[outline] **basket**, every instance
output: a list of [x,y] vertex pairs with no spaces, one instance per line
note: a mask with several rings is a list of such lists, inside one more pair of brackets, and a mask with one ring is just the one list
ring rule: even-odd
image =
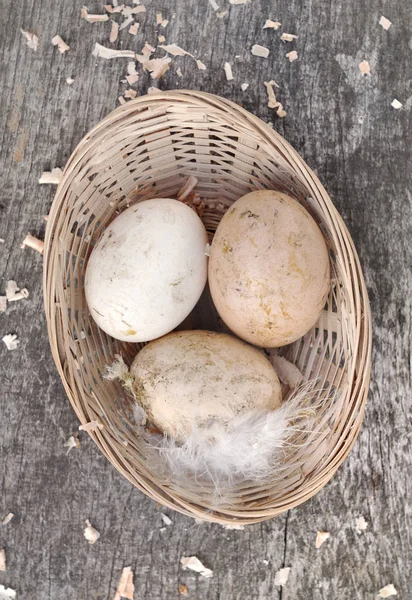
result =
[[[369,383],[371,352],[371,319],[367,293],[357,254],[348,231],[321,183],[293,148],[277,133],[260,120],[234,103],[210,94],[190,91],[170,91],[143,96],[116,109],[94,127],[79,144],[68,161],[51,209],[46,231],[44,273],[45,308],[52,354],[72,406],[83,426],[96,420],[101,427],[89,426],[89,433],[102,452],[131,483],[158,503],[190,516],[223,524],[234,523],[248,524],[271,518],[307,500],[323,487],[342,463],[355,442],[363,417]],[[332,273],[332,285],[327,303],[316,326],[302,338],[280,351],[284,356],[298,366],[306,380],[318,379],[333,401],[319,419],[319,430],[309,444],[286,460],[280,475],[263,485],[245,483],[234,490],[230,502],[217,506],[211,490],[204,486],[182,484],[163,479],[152,472],[133,426],[132,401],[120,385],[102,378],[106,367],[118,353],[130,364],[140,346],[116,341],[98,328],[89,314],[83,290],[84,272],[90,252],[104,229],[117,214],[132,203],[154,197],[175,197],[191,174],[200,180],[196,189],[204,203],[202,219],[211,237],[224,211],[239,197],[256,189],[276,189],[293,195],[307,208],[322,229],[329,248]],[[203,306],[195,316],[206,329],[201,316],[209,311]]]

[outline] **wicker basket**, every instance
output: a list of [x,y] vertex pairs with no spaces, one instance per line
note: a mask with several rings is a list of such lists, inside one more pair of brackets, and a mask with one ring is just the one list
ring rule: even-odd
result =
[[[371,320],[367,294],[358,258],[348,231],[319,180],[287,142],[263,122],[234,103],[206,93],[181,91],[158,93],[136,99],[117,109],[96,125],[77,147],[69,160],[52,206],[46,233],[44,279],[45,307],[52,353],[70,401],[82,425],[97,419],[104,427],[89,433],[103,453],[128,480],[157,502],[188,515],[221,523],[240,522],[246,524],[271,518],[307,500],[323,487],[344,460],[354,443],[362,421],[369,383],[371,347]],[[130,362],[140,346],[115,341],[98,328],[88,312],[83,291],[84,274],[88,256],[103,230],[117,214],[131,203],[154,197],[175,197],[190,174],[199,178],[197,190],[205,203],[202,218],[211,237],[225,209],[235,200],[254,189],[277,189],[293,195],[309,210],[322,229],[330,250],[332,273],[332,286],[327,304],[316,326],[301,339],[281,351],[298,366],[307,380],[316,378],[335,400],[319,418],[319,431],[310,444],[286,462],[281,474],[263,486],[244,484],[234,491],[230,503],[216,508],[211,491],[205,487],[182,485],[161,479],[151,471],[132,426],[131,400],[120,385],[102,378],[106,364],[110,364],[117,352]],[[202,321],[202,315],[209,311],[202,306],[196,316],[205,329],[209,324]]]

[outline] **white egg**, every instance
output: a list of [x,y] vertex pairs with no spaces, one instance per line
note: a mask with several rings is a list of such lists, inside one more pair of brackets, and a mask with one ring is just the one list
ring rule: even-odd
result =
[[204,224],[193,210],[181,202],[171,199],[152,199],[135,204],[118,216],[106,229],[90,256],[86,270],[85,283],[86,300],[94,320],[106,333],[120,340],[132,342],[149,341],[169,333],[187,317],[199,299],[207,280],[207,260],[205,249],[208,240]]

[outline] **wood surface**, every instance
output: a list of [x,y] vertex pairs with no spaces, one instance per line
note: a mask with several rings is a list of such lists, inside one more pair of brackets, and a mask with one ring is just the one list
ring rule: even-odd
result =
[[[0,254],[1,294],[9,278],[28,288],[31,298],[8,305],[6,314],[0,314],[0,336],[15,332],[22,342],[13,352],[0,343],[0,420],[1,476],[0,519],[11,511],[17,516],[7,525],[0,526],[0,548],[6,548],[8,571],[0,574],[0,584],[16,589],[18,600],[112,600],[123,567],[131,565],[135,575],[135,600],[178,600],[180,583],[188,586],[189,598],[200,600],[331,600],[374,599],[380,587],[393,582],[401,600],[412,599],[411,497],[411,366],[412,206],[411,39],[412,5],[408,2],[337,0],[252,0],[240,6],[217,0],[230,13],[219,19],[207,0],[142,0],[148,11],[135,17],[141,27],[135,39],[124,29],[114,47],[140,50],[146,40],[156,45],[156,11],[169,20],[167,29],[158,31],[206,63],[207,71],[199,71],[191,57],[177,57],[168,73],[155,83],[144,73],[135,87],[141,95],[153,84],[163,89],[186,88],[205,90],[235,100],[279,130],[319,175],[351,231],[362,262],[371,301],[374,323],[373,375],[364,425],[351,455],[332,480],[315,498],[280,518],[239,531],[228,531],[216,525],[199,524],[181,515],[169,513],[174,525],[165,528],[161,520],[162,509],[133,488],[100,454],[86,434],[80,433],[82,447],[67,454],[64,443],[79,427],[51,360],[42,305],[42,256],[19,246],[28,231],[41,238],[55,188],[37,184],[41,172],[64,164],[79,141],[91,127],[117,105],[117,99],[128,86],[120,81],[126,73],[127,58],[108,61],[91,56],[95,41],[109,46],[110,22],[92,24],[80,19],[81,2],[64,0],[0,0],[0,125],[1,147],[0,178]],[[273,77],[280,86],[277,94],[288,114],[282,121],[268,107],[264,83]],[[182,555],[197,555],[215,574],[207,580],[178,566]],[[261,29],[268,18],[282,22],[282,31],[299,35],[295,43],[282,43],[279,31]],[[93,547],[82,536],[86,518],[102,533]],[[283,566],[291,566],[289,581],[283,590],[274,584],[275,572]],[[27,47],[19,28],[37,33],[40,41],[37,53]],[[49,41],[59,33],[72,49],[62,56]],[[255,42],[270,48],[269,59],[251,56],[250,49]],[[314,547],[317,530],[329,531],[332,537],[318,550]],[[362,514],[369,523],[362,535],[355,532],[355,518]],[[103,1],[93,0],[88,4],[89,12],[104,13]],[[370,61],[371,75],[362,76],[357,65],[364,59]],[[227,83],[222,65],[231,62],[235,79]],[[377,23],[382,13],[394,23],[387,32]],[[296,48],[300,59],[290,64],[285,53]],[[390,107],[394,97],[404,104],[400,111]],[[251,85],[244,93],[239,87],[244,81]],[[176,77],[176,66],[181,66],[183,77]],[[76,79],[71,87],[66,84],[67,76]]]

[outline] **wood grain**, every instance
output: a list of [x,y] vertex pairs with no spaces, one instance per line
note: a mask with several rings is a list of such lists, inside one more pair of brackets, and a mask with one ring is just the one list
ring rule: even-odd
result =
[[[281,0],[275,6],[268,0],[250,0],[245,6],[219,2],[230,14],[219,20],[207,1],[143,0],[148,12],[137,16],[141,28],[134,39],[125,29],[114,47],[140,50],[146,40],[156,44],[156,11],[171,21],[163,32],[169,44],[175,42],[207,64],[207,71],[199,71],[191,57],[178,57],[174,62],[185,74],[179,79],[173,66],[157,84],[161,89],[188,88],[210,91],[239,102],[279,130],[317,172],[343,216],[355,240],[364,269],[374,316],[374,372],[364,427],[349,458],[328,486],[309,502],[281,518],[240,531],[227,531],[215,525],[199,525],[180,515],[170,514],[174,525],[163,529],[161,509],[138,492],[101,456],[85,434],[80,434],[82,448],[67,455],[63,443],[78,427],[50,357],[42,306],[41,256],[19,245],[28,231],[41,237],[54,188],[36,183],[42,171],[65,164],[73,148],[94,124],[116,106],[117,98],[128,86],[123,83],[127,59],[108,61],[91,56],[95,41],[108,46],[110,23],[90,24],[80,18],[81,3],[58,0],[1,0],[0,134],[1,138],[0,193],[0,266],[2,292],[9,278],[30,289],[30,299],[11,304],[0,318],[0,336],[15,332],[22,341],[18,350],[10,352],[0,344],[0,371],[1,517],[12,511],[17,517],[0,529],[0,546],[7,550],[8,572],[0,574],[0,583],[17,589],[18,599],[55,600],[111,600],[123,566],[131,565],[135,573],[136,599],[179,599],[179,584],[187,584],[189,597],[198,600],[241,600],[373,599],[382,586],[393,582],[401,599],[412,598],[411,500],[412,496],[410,442],[411,353],[412,217],[410,153],[412,139],[410,75],[412,6],[407,2],[377,4],[371,1]],[[195,554],[215,573],[208,581],[179,568],[180,556]],[[268,108],[264,82],[274,78],[280,85],[278,96],[288,113],[282,121]],[[266,18],[282,21],[284,31],[300,36],[295,44],[280,42],[280,31],[262,30]],[[83,538],[84,520],[89,518],[102,535],[93,547]],[[289,581],[282,591],[274,585],[274,573],[283,566],[292,566]],[[38,34],[40,42],[37,53],[27,47],[19,27]],[[271,49],[268,60],[250,56],[250,47],[256,42]],[[62,56],[49,40],[59,33],[72,49]],[[317,551],[314,546],[317,529],[331,532],[331,538]],[[355,533],[354,519],[362,513],[370,525],[362,535]],[[154,83],[143,73],[136,88],[142,94]],[[394,24],[387,32],[377,25],[382,11]],[[357,65],[366,58],[371,65],[371,75],[362,77]],[[227,83],[222,65],[231,62],[235,79]],[[300,58],[292,64],[283,55],[296,48]],[[90,12],[103,12],[103,1],[88,4]],[[390,105],[395,96],[405,107],[397,112]],[[239,88],[242,82],[251,84],[245,93]],[[67,76],[76,79],[71,87],[66,84]]]

